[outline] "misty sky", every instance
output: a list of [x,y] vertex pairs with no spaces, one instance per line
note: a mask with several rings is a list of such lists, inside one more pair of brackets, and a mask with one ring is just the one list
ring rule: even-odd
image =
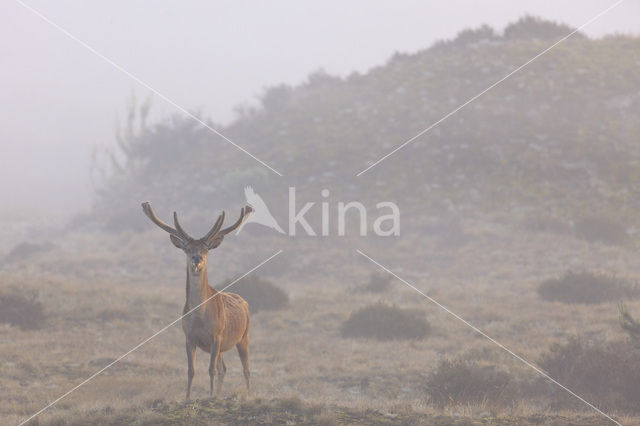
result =
[[[609,0],[536,1],[335,1],[205,2],[183,1],[115,1],[105,2],[24,0],[59,25],[187,109],[198,109],[217,122],[226,123],[233,119],[234,106],[253,103],[264,87],[284,82],[296,85],[317,69],[344,76],[355,70],[362,72],[385,61],[396,51],[411,52],[428,47],[437,39],[450,38],[462,29],[487,23],[499,30],[526,13],[579,26],[615,1]],[[89,171],[91,147],[113,145],[117,120],[127,111],[127,100],[133,90],[140,99],[149,95],[147,90],[13,0],[0,2],[0,110],[0,192],[2,196],[0,215],[7,217],[20,215],[36,204],[40,212],[74,211],[89,205],[91,198]],[[583,31],[594,37],[613,32],[640,34],[640,0],[628,0]],[[156,118],[178,112],[156,96],[153,109]],[[235,149],[212,134],[211,142],[219,149]]]

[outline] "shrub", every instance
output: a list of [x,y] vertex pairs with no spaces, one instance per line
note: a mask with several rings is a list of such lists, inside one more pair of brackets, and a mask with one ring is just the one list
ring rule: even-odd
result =
[[14,262],[24,260],[30,258],[36,254],[46,252],[52,249],[55,246],[49,242],[40,243],[22,242],[12,248],[6,256],[5,259],[6,262]]
[[436,369],[426,379],[425,393],[427,402],[435,405],[441,408],[448,405],[465,404],[489,404],[495,406],[506,406],[511,405],[515,402],[516,394],[516,384],[512,375],[504,371],[497,370],[494,366],[481,366],[473,362],[460,359],[454,360],[443,360]]
[[[637,403],[637,399],[640,394],[640,353],[627,343],[623,342],[603,343],[604,342],[589,343],[577,337],[573,337],[566,343],[553,345],[549,352],[544,354],[539,365],[546,370],[549,375],[588,401],[597,401],[600,409],[607,410],[617,410],[636,413],[640,412],[640,407]],[[584,408],[583,403],[561,389],[557,388],[549,388],[553,390],[553,408]]]
[[635,282],[608,274],[585,272],[587,271],[577,272],[568,271],[562,277],[549,279],[540,284],[538,288],[538,293],[541,298],[548,301],[559,301],[565,303],[572,303],[593,304],[619,300],[625,298],[636,298],[640,292],[640,290]]
[[576,235],[590,242],[601,242],[609,244],[622,244],[627,240],[628,236],[626,230],[627,226],[615,218],[600,216],[587,216],[577,221],[574,226],[574,230]]
[[428,322],[415,311],[402,309],[394,306],[390,306],[382,303],[367,306],[354,311],[350,316],[343,324],[341,331],[342,337],[371,338],[379,340],[416,339],[424,338],[430,332],[430,326]]
[[[280,310],[289,306],[289,298],[287,293],[270,281],[253,275],[250,275],[241,279],[230,287],[229,291],[238,294],[248,302],[251,312],[256,313],[261,310]],[[224,282],[223,287],[231,283],[232,279],[228,279]]]
[[381,293],[387,291],[390,286],[391,276],[388,274],[383,274],[373,273],[370,277],[369,282],[360,289],[365,292],[376,293]]
[[37,293],[34,291],[19,291],[18,289],[4,290],[0,295],[0,323],[7,323],[21,328],[25,330],[32,330],[44,327],[45,317],[43,306],[37,299]]

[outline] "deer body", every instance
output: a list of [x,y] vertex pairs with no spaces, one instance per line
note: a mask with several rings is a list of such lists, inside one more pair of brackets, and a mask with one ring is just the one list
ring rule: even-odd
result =
[[143,203],[143,209],[146,215],[161,228],[170,233],[170,239],[175,246],[182,249],[187,255],[186,301],[183,311],[182,326],[186,339],[187,365],[188,369],[187,400],[190,396],[195,369],[196,347],[210,354],[209,372],[210,380],[210,391],[213,395],[216,371],[218,378],[216,392],[221,393],[226,367],[222,354],[236,346],[242,363],[247,391],[250,391],[250,372],[248,363],[250,318],[249,307],[246,301],[236,294],[217,291],[208,284],[206,262],[208,251],[219,246],[225,235],[231,232],[241,225],[246,216],[252,211],[251,207],[242,208],[240,218],[233,226],[220,230],[224,219],[224,211],[220,216],[212,229],[203,239],[196,240],[189,236],[181,227],[174,211],[174,220],[175,228],[168,225],[156,217],[149,203]]

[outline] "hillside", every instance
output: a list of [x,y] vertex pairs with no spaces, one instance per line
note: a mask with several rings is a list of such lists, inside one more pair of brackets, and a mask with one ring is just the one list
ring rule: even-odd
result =
[[321,188],[332,188],[345,198],[366,200],[390,198],[398,201],[406,211],[450,213],[544,211],[564,219],[576,219],[587,211],[614,210],[629,223],[637,222],[640,169],[640,119],[640,39],[621,36],[592,39],[576,34],[400,151],[356,179],[355,174],[549,46],[571,30],[567,27],[527,17],[507,27],[502,35],[487,27],[461,32],[455,40],[440,42],[418,53],[394,55],[388,62],[367,72],[338,78],[319,71],[309,76],[308,82],[296,87],[281,85],[264,91],[260,108],[243,110],[235,121],[221,132],[285,174],[281,178],[188,118],[174,117],[162,123],[137,125],[137,110],[133,109],[129,128],[120,134],[121,160],[103,178],[96,211],[108,211],[109,221],[118,227],[141,222],[137,203],[149,198],[170,208],[177,206],[190,212],[212,204],[230,206],[243,202],[240,189],[250,183],[266,198],[283,199],[288,185],[317,196]]
[[499,34],[487,27],[464,31],[455,39],[413,54],[395,54],[387,63],[364,74],[355,73],[343,79],[318,72],[311,75],[306,83],[296,87],[282,85],[268,89],[261,98],[262,108],[245,110],[231,125],[220,131],[285,174],[282,179],[189,119],[176,117],[162,123],[142,126],[139,132],[130,129],[121,140],[126,159],[106,180],[97,206],[123,206],[117,217],[127,216],[131,207],[138,216],[138,199],[151,198],[167,204],[203,204],[202,198],[237,203],[240,188],[251,183],[263,194],[295,185],[300,189],[340,188],[342,194],[396,196],[400,189],[407,204],[422,200],[409,208],[441,210],[444,200],[449,209],[457,212],[486,211],[534,207],[569,216],[615,206],[619,214],[636,218],[639,196],[640,124],[640,39],[618,36],[595,40],[575,35],[358,179],[355,174],[549,46],[570,28],[526,17]]

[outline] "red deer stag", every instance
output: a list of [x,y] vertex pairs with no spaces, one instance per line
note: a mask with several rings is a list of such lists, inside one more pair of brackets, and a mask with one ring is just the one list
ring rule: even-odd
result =
[[241,210],[240,217],[232,226],[222,229],[225,213],[220,214],[212,229],[202,239],[195,239],[188,235],[181,226],[174,211],[174,228],[159,219],[154,213],[150,203],[144,202],[142,206],[145,215],[159,227],[169,233],[171,242],[185,252],[187,261],[186,302],[183,311],[182,326],[186,339],[186,348],[188,367],[188,377],[186,399],[190,399],[197,347],[210,354],[209,374],[210,378],[210,394],[213,395],[214,383],[214,374],[217,369],[218,379],[216,393],[220,394],[226,369],[222,353],[236,346],[243,368],[247,391],[250,392],[250,372],[248,363],[250,316],[248,303],[237,294],[217,291],[208,284],[206,264],[208,251],[218,247],[226,235],[238,228],[253,210],[249,205]]

